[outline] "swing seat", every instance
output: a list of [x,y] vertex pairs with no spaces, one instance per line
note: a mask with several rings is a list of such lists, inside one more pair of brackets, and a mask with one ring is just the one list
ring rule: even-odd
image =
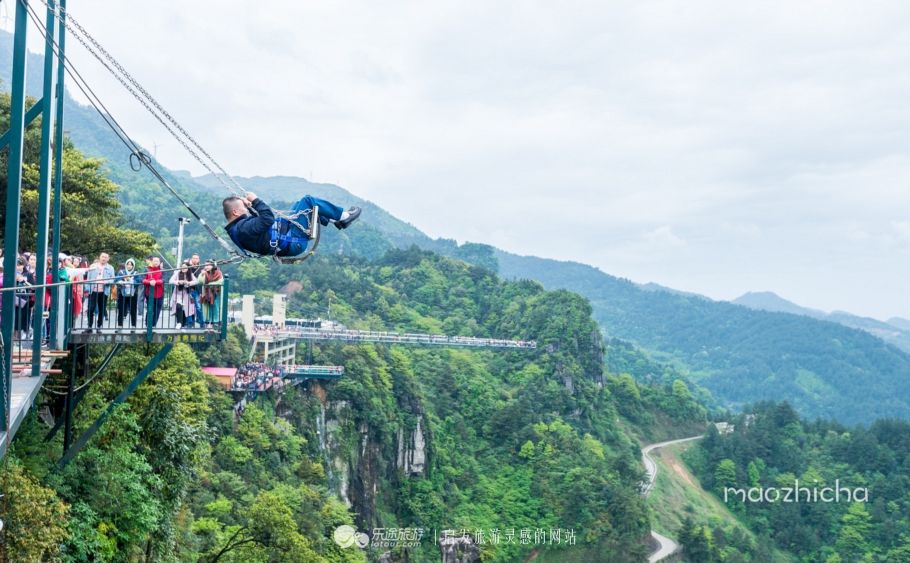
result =
[[[278,263],[288,265],[301,263],[308,259],[315,254],[320,241],[321,231],[319,220],[319,210],[317,205],[310,210],[293,214],[276,213],[276,220],[271,232],[272,240],[271,245],[274,250],[272,257]],[[295,243],[303,244],[303,252],[294,256],[279,256],[278,253],[282,247]],[[296,219],[303,214],[309,214],[309,228],[305,229]],[[304,233],[306,237],[299,237],[286,234],[293,227]],[[281,233],[281,223],[288,225],[285,235]]]

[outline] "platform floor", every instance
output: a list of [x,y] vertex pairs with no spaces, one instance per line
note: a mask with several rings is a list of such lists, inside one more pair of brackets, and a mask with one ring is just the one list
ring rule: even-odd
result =
[[11,390],[10,433],[0,431],[0,457],[5,455],[8,447],[8,443],[15,434],[33,403],[47,375],[41,375],[40,377],[18,376],[12,377]]

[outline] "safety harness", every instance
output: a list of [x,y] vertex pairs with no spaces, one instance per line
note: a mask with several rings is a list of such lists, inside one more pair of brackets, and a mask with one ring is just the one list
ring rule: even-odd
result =
[[[319,226],[318,205],[314,209],[297,212],[292,216],[281,216],[276,212],[274,221],[269,230],[271,255],[276,261],[283,263],[293,263],[300,262],[308,258],[314,253],[319,242],[320,231]],[[237,221],[227,229],[230,239],[245,257],[255,258],[261,256],[249,252],[241,245],[237,233],[237,228],[241,221]],[[310,242],[313,242],[312,248],[298,256],[281,258],[278,253],[285,252],[292,244],[299,243],[305,250]],[[309,229],[305,229],[296,219],[302,215],[309,215]],[[296,227],[305,236],[296,236],[289,233],[292,227]]]

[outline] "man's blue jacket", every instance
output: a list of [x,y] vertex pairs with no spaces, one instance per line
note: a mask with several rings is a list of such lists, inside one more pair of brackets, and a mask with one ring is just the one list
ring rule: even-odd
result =
[[274,249],[270,246],[271,236],[270,230],[276,220],[271,208],[258,197],[252,203],[252,208],[259,214],[239,217],[224,227],[235,244],[250,252],[262,255],[270,255],[274,253]]

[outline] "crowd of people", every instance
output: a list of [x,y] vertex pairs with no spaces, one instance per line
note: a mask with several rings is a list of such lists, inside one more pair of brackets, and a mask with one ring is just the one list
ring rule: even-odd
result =
[[232,388],[234,390],[265,391],[283,382],[281,369],[261,363],[247,363],[239,368],[233,379]]
[[279,332],[285,330],[275,325],[263,326],[256,324],[253,329],[254,333],[261,336],[275,336],[279,334]]
[[[135,258],[128,258],[115,268],[108,253],[102,252],[92,262],[79,255],[59,254],[57,258],[57,277],[67,288],[67,297],[71,297],[70,309],[74,328],[86,329],[90,332],[104,328],[127,329],[144,328],[147,322],[158,327],[168,297],[172,320],[168,327],[179,329],[199,327],[212,330],[221,320],[221,291],[225,278],[214,259],[202,263],[198,254],[194,254],[166,279],[159,256],[147,256],[144,269],[138,268]],[[52,258],[47,258],[45,279],[41,283],[37,278],[37,255],[30,251],[17,256],[16,264],[14,310],[14,340],[30,340],[34,338],[34,320],[37,286],[53,282]],[[48,311],[61,293],[55,288],[48,287],[44,294],[44,309]],[[50,320],[45,316],[41,338],[47,340],[50,330]],[[0,259],[0,288],[3,282],[3,265]]]

